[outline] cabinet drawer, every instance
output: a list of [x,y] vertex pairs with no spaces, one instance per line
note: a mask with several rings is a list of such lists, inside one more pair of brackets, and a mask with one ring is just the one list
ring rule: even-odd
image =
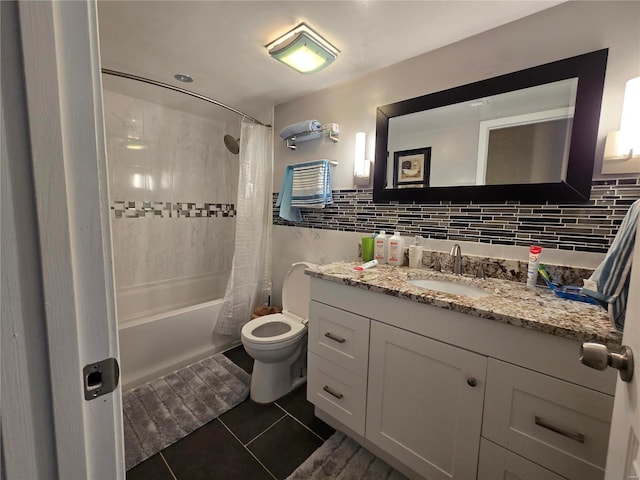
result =
[[369,341],[369,319],[313,301],[311,301],[309,311],[309,350],[323,358],[329,360],[361,377],[365,378],[367,374]]
[[488,368],[483,425],[483,436],[569,479],[582,480],[603,479],[614,397],[497,360],[490,359]]
[[477,480],[564,480],[564,478],[534,463],[483,438],[480,445],[480,451]]
[[365,428],[366,396],[366,380],[310,352],[308,356],[307,399],[319,408],[357,433],[364,436]]

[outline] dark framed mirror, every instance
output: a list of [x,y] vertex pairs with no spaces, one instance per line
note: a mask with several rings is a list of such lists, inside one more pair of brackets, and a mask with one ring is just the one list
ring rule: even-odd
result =
[[422,203],[444,200],[463,201],[582,202],[589,200],[608,50],[604,49],[477,82],[379,107],[376,120],[376,141],[373,202],[401,201]]

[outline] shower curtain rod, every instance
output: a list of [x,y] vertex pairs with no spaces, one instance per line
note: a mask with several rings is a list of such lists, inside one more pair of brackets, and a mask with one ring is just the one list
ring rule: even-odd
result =
[[266,126],[271,129],[273,127],[269,124],[265,124],[253,117],[243,112],[218,101],[197,93],[178,87],[168,84],[143,77],[104,68],[101,69],[103,74],[111,75],[129,79],[157,86],[181,93],[197,98],[224,108],[244,117],[260,125]]

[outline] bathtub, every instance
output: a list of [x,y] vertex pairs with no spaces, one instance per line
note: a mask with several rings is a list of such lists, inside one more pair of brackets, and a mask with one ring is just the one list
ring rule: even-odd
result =
[[119,297],[118,306],[121,383],[125,391],[215,353],[220,352],[240,344],[240,338],[226,335],[222,335],[212,332],[223,304],[222,298],[207,301],[194,305],[144,316],[139,314],[133,315],[125,311],[120,316],[120,306],[129,301]]

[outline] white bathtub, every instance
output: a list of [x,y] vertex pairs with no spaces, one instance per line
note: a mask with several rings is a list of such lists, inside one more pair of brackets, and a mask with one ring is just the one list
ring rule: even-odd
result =
[[125,391],[217,352],[223,351],[241,343],[239,337],[215,334],[213,330],[224,299],[218,299],[192,306],[125,322],[119,325],[119,335],[121,366],[121,383]]

